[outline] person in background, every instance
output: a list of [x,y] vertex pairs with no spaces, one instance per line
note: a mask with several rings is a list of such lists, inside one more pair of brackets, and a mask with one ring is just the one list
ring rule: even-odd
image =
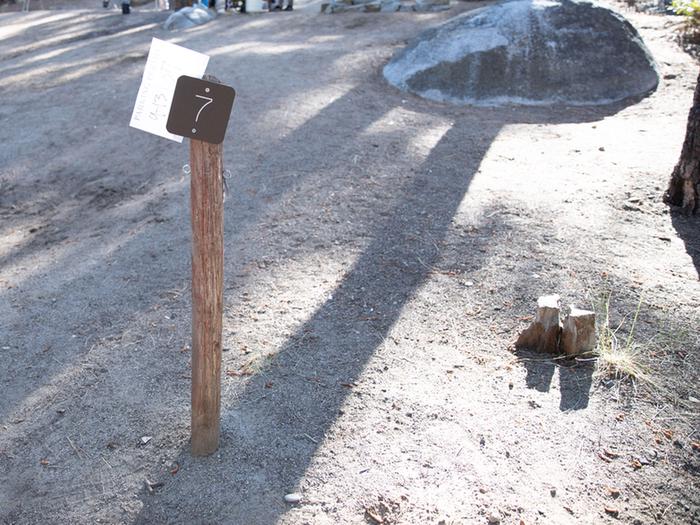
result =
[[122,8],[122,14],[129,14],[130,12],[130,0],[122,0],[121,6]]
[[277,10],[292,11],[293,9],[293,0],[287,0],[287,4],[286,7],[283,7],[284,0],[270,0],[269,7],[269,11]]

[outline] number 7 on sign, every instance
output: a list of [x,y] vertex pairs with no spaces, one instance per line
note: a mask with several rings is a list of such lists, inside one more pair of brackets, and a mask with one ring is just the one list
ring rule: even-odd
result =
[[[212,98],[201,95],[195,95],[196,97],[207,101],[199,110],[195,118],[195,123],[198,122],[200,114],[204,109],[205,107],[213,102]],[[209,92],[211,90],[208,88],[206,88],[205,92]]]
[[166,127],[169,132],[173,134],[211,143],[218,144],[223,141],[235,95],[235,91],[230,87],[219,83],[181,75],[177,82]]

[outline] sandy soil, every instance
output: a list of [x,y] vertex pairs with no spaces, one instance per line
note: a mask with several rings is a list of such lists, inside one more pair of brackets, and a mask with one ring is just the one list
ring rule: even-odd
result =
[[[384,83],[379,70],[397,48],[421,30],[477,3],[435,15],[389,14],[311,15],[303,12],[221,17],[210,25],[176,34],[160,30],[163,13],[136,10],[130,17],[103,11],[44,11],[0,14],[0,360],[0,520],[4,523],[169,523],[294,524],[377,523],[482,523],[700,523],[698,428],[698,323],[700,248],[699,221],[672,216],[660,200],[682,140],[698,66],[674,44],[670,18],[628,12],[657,59],[662,80],[656,94],[635,103],[599,109],[453,108],[400,93]],[[150,40],[154,35],[212,55],[209,71],[236,88],[238,95],[224,149],[233,192],[226,203],[226,263],[222,440],[218,453],[203,460],[189,455],[189,241],[187,147],[127,128]],[[593,361],[568,362],[508,349],[533,312],[537,295],[552,292],[583,307],[611,293],[610,316],[624,342],[641,297],[641,309],[633,335],[657,387],[598,376]],[[284,494],[302,492],[301,504],[285,505]]]

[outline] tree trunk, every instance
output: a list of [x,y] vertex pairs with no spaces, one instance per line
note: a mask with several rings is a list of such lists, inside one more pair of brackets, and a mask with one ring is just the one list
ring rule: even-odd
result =
[[695,214],[700,206],[699,188],[700,184],[700,76],[699,74],[694,94],[693,105],[689,113],[686,134],[680,158],[672,173],[668,188],[664,196],[664,201],[668,204],[679,207],[685,215]]

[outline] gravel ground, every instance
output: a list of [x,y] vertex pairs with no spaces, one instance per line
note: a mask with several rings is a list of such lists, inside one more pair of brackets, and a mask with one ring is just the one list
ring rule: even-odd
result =
[[[128,17],[100,9],[0,13],[0,358],[0,520],[4,523],[227,523],[236,524],[435,523],[700,523],[698,427],[698,323],[700,247],[698,220],[672,216],[660,200],[681,146],[698,65],[678,48],[666,17],[626,11],[656,57],[662,79],[658,91],[644,100],[608,108],[454,108],[400,93],[384,83],[380,69],[404,42],[428,26],[481,3],[469,3],[440,14],[351,14],[324,16],[301,12],[221,17],[209,25],[174,34],[161,30],[164,13],[137,9]],[[189,455],[189,221],[186,147],[127,127],[150,41],[154,35],[211,55],[208,71],[236,88],[238,94],[225,145],[225,164],[233,174],[226,206],[224,346],[221,447],[204,460]],[[610,295],[610,324],[624,345],[640,305],[632,337],[655,385],[605,377],[590,360],[569,362],[510,350],[543,293],[559,293],[564,303],[588,306]],[[284,494],[301,492],[300,504],[285,504]]]

